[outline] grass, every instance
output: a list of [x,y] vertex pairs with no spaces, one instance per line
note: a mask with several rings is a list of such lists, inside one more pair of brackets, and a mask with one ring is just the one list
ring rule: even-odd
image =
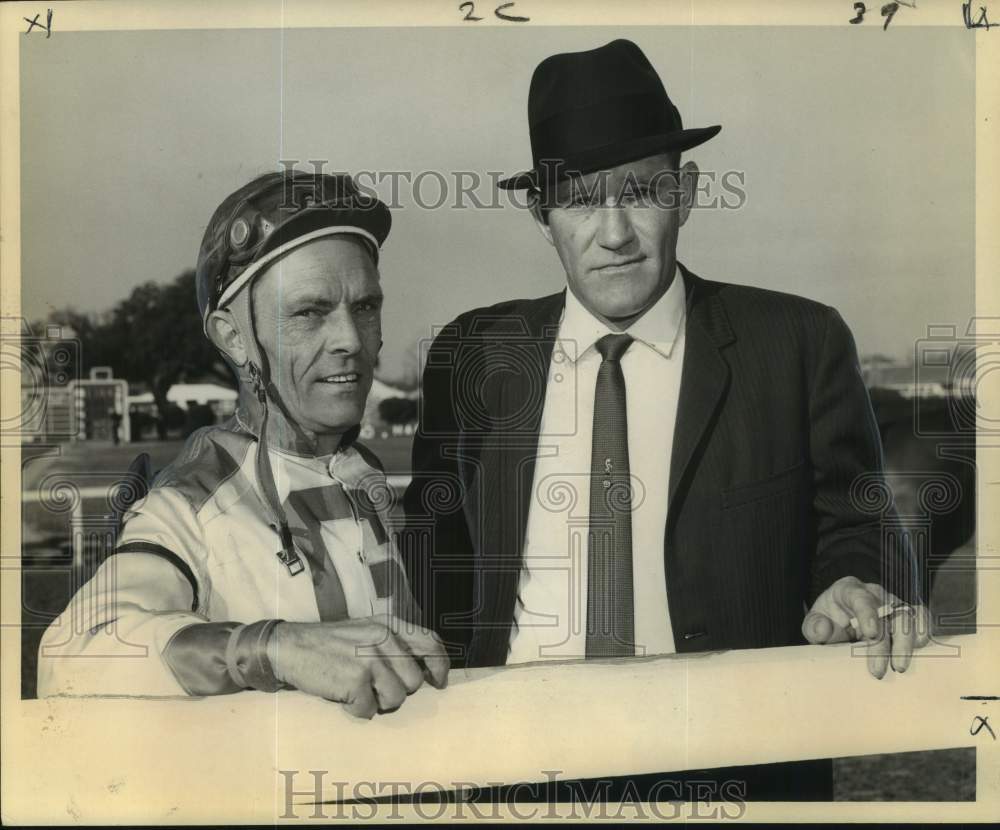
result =
[[[22,493],[41,495],[40,486],[50,488],[55,478],[69,481],[80,487],[109,487],[115,484],[136,457],[143,452],[149,453],[154,473],[169,464],[182,449],[183,440],[140,442],[115,446],[110,444],[67,444],[52,451],[29,446],[22,452]],[[46,508],[43,504],[25,501],[22,508],[22,526],[25,544],[31,547],[59,547],[61,542],[70,538],[69,513]],[[396,436],[385,439],[372,439],[364,443],[381,459],[387,474],[409,473],[411,437]],[[103,497],[84,500],[83,513],[89,516],[106,514],[110,509]]]
[[[57,471],[70,477],[98,473],[118,474],[124,472],[135,457],[144,451],[150,454],[154,471],[165,466],[177,456],[183,445],[181,440],[160,441],[148,441],[117,445],[107,443],[93,444],[80,443],[62,445],[55,454],[29,445],[22,451],[23,489],[27,490],[35,485],[48,473]],[[408,436],[396,436],[386,439],[374,439],[363,442],[380,457],[388,473],[408,472],[410,468],[410,448],[412,439]]]
[[976,760],[974,747],[945,750],[873,755],[839,759],[834,762],[834,801],[974,801],[976,797]]

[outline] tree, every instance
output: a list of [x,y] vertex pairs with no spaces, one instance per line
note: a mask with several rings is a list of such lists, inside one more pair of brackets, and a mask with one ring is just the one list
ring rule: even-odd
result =
[[149,387],[161,416],[159,428],[161,438],[165,436],[165,414],[168,410],[167,392],[174,383],[204,379],[213,380],[231,388],[236,384],[234,378],[214,347],[204,335],[195,299],[195,271],[188,269],[167,285],[149,282],[138,286],[106,315],[99,317],[83,315],[69,309],[53,312],[49,320],[72,328],[81,342],[81,355],[85,374],[93,366],[106,365],[111,367],[115,376]]
[[235,379],[213,346],[204,335],[195,299],[195,271],[187,270],[166,286],[151,282],[136,287],[131,295],[114,308],[106,333],[108,340],[119,347],[116,361],[112,364],[116,375],[123,376],[131,382],[142,382],[148,385],[160,414],[167,411],[167,392],[173,384],[207,376],[232,388]]

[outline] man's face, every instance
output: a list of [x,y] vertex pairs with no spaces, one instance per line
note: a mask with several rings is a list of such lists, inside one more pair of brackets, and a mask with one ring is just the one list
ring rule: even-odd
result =
[[377,270],[363,243],[347,234],[319,239],[298,247],[269,267],[254,285],[255,322],[259,339],[269,363],[272,380],[291,419],[302,428],[317,435],[341,434],[361,421],[381,341],[381,308],[383,298]]
[[560,182],[554,193],[554,205],[545,218],[535,211],[540,230],[555,247],[566,272],[569,289],[592,314],[619,329],[627,327],[651,308],[670,286],[674,273],[678,230],[687,218],[697,176],[697,167],[690,161],[679,171],[672,169],[674,158],[664,153],[569,181]]

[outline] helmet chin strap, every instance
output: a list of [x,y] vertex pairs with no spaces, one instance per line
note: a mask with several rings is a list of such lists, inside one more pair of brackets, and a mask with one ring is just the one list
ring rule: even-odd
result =
[[[247,356],[246,366],[253,389],[261,410],[255,461],[256,475],[261,487],[266,505],[271,515],[271,526],[278,533],[281,543],[281,548],[276,555],[293,577],[304,570],[304,564],[295,549],[291,532],[278,494],[268,449],[269,400],[284,411],[270,378],[268,362],[257,338],[253,319],[252,286],[248,285],[235,296],[229,306],[235,317],[238,328],[243,335]],[[297,427],[286,415],[285,422]]]

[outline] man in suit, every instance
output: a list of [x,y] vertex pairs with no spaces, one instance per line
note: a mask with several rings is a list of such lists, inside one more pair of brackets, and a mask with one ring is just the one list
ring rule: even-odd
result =
[[[720,126],[686,130],[655,71],[637,45],[620,39],[595,50],[551,56],[537,66],[527,104],[535,169],[500,183],[508,189],[527,189],[537,227],[555,249],[566,274],[567,290],[536,300],[516,300],[468,312],[440,331],[427,356],[420,423],[413,450],[413,481],[407,493],[406,559],[418,598],[457,663],[475,667],[557,658],[592,658],[868,640],[870,672],[905,671],[920,640],[914,570],[906,546],[884,546],[879,514],[867,511],[859,487],[880,475],[882,449],[850,332],[835,310],[804,298],[702,279],[676,260],[676,242],[694,201],[698,171],[692,160],[680,165],[680,153],[716,136]],[[763,797],[797,797],[772,781]]]

